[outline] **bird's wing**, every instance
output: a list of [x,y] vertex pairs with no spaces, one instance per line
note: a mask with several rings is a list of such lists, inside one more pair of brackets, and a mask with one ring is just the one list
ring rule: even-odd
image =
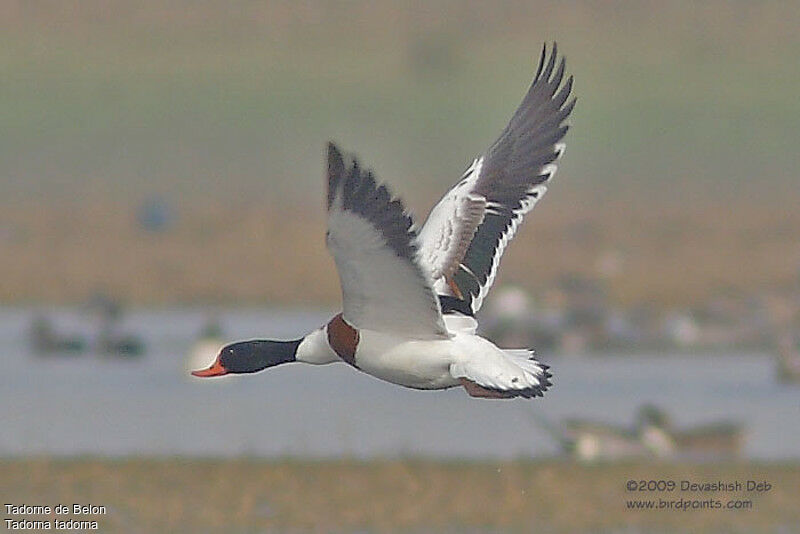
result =
[[420,258],[433,275],[435,291],[463,299],[474,312],[479,309],[494,280],[501,257],[523,218],[546,191],[546,185],[556,172],[555,162],[565,150],[562,140],[568,129],[564,123],[575,105],[575,97],[569,99],[573,82],[572,75],[564,81],[565,61],[563,57],[559,61],[555,42],[548,58],[546,44],[543,49],[538,69],[531,86],[508,124],[491,147],[473,162],[457,184],[449,190],[431,212],[420,233]]
[[429,269],[433,280],[445,278],[452,276],[463,258],[478,228],[484,220],[486,205],[486,198],[471,191],[474,184],[469,180],[473,168],[469,168],[460,181],[448,191],[431,212],[419,234],[420,250],[420,259]]
[[442,317],[438,298],[433,291],[429,275],[417,262],[417,239],[410,216],[406,213],[400,200],[393,199],[385,186],[377,184],[370,170],[362,170],[354,158],[347,164],[340,152],[332,142],[328,147],[328,218],[327,245],[334,258],[340,278],[343,297],[343,318],[356,328],[404,335],[417,339],[430,339],[448,336]]

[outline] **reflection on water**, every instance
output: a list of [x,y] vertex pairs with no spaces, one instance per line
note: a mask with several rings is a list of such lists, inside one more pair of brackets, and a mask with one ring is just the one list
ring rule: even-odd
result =
[[[664,408],[677,425],[694,425],[725,418],[745,424],[745,456],[765,459],[800,458],[800,387],[781,385],[774,380],[774,364],[767,355],[747,354],[708,356],[553,358],[554,386],[544,399],[507,401],[474,400],[458,389],[441,392],[412,391],[378,381],[345,365],[317,366],[287,365],[256,375],[215,380],[193,379],[185,373],[185,360],[207,316],[200,310],[169,310],[130,313],[124,327],[143,336],[149,352],[139,360],[121,361],[94,356],[35,358],[30,352],[25,335],[34,311],[4,308],[0,313],[0,334],[5,344],[0,356],[0,455],[55,454],[155,455],[372,456],[415,455],[442,457],[507,458],[555,454],[559,446],[537,422],[536,412],[555,422],[571,416],[628,425],[640,405],[648,401]],[[231,340],[258,337],[293,338],[320,324],[332,314],[323,312],[239,310],[218,314],[224,331]],[[54,313],[56,324],[69,331],[85,328],[83,317],[67,309]]]

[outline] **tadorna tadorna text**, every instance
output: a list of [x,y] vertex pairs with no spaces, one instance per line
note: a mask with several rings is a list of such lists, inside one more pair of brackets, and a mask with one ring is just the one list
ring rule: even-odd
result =
[[576,102],[570,97],[573,77],[564,78],[565,62],[554,43],[548,58],[546,44],[530,89],[498,139],[466,169],[459,182],[444,195],[418,231],[401,203],[352,157],[345,157],[333,143],[328,145],[327,245],[335,260],[343,294],[343,311],[320,328],[295,341],[254,340],[225,345],[210,368],[192,373],[205,378],[234,373],[252,373],[287,362],[325,364],[342,361],[375,377],[410,388],[434,390],[463,386],[470,396],[487,398],[540,397],[551,385],[548,367],[534,359],[531,349],[501,349],[476,333],[477,323],[474,318],[495,279],[500,259],[522,220],[544,194],[565,146],[562,141],[569,127],[565,123]]

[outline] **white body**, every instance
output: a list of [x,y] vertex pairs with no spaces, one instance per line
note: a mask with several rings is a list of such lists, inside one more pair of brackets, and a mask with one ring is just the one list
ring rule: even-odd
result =
[[476,335],[464,334],[456,334],[451,339],[441,340],[415,340],[409,341],[393,336],[376,332],[363,331],[356,356],[359,368],[376,377],[403,386],[419,389],[443,389],[460,385],[459,379],[450,371],[454,366],[461,367],[470,363],[483,360],[487,362],[504,359],[504,353],[489,341]]
[[[476,322],[472,318],[461,316],[444,317],[450,335],[446,338],[416,340],[397,335],[361,329],[355,359],[357,368],[380,379],[403,386],[418,389],[445,389],[463,384],[461,378],[492,390],[511,391],[521,391],[548,387],[546,368],[532,358],[532,353],[526,350],[503,350],[484,338],[475,334]],[[321,328],[308,335],[298,349],[296,356],[297,361],[314,364],[324,364],[342,361],[327,342],[326,328]]]
[[361,338],[356,355],[357,367],[365,372],[383,380],[407,387],[419,389],[443,389],[458,385],[457,379],[450,374],[450,366],[458,357],[460,341],[463,336],[457,336],[451,339],[441,340],[405,340],[396,336],[370,331],[360,331]]

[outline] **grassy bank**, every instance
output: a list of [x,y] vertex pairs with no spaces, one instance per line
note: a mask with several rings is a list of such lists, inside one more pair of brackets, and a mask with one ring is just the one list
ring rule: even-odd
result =
[[[72,460],[0,460],[0,499],[3,503],[28,504],[90,504],[106,506],[108,514],[92,518],[98,520],[102,532],[461,532],[771,532],[798,532],[800,513],[795,504],[800,482],[800,464],[653,465],[636,463],[588,466],[559,462],[472,463],[413,461],[321,461],[317,462],[238,460],[106,460],[80,459]],[[766,481],[772,486],[768,492],[631,493],[625,490],[627,480],[647,479],[704,482],[747,480]],[[745,510],[696,510],[682,511],[626,509],[626,501],[633,498],[751,500],[752,508]]]

